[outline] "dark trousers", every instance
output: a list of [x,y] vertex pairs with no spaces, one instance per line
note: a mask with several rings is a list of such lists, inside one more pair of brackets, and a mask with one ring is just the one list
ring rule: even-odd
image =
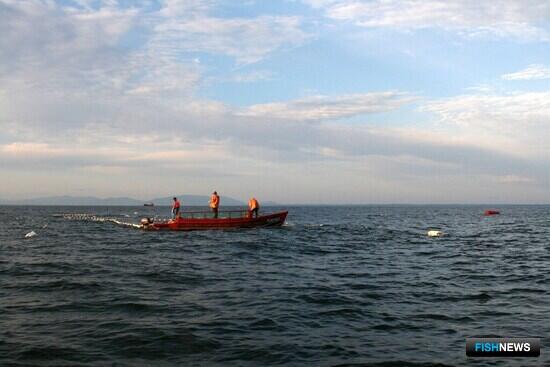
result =
[[173,208],[172,211],[172,219],[174,219],[179,218],[180,214],[179,215],[180,209],[178,208]]
[[257,219],[258,215],[258,210],[260,209],[256,208],[255,209],[249,210],[249,216],[251,219],[254,215]]
[[213,211],[214,218],[218,218],[218,208],[212,208],[212,213]]

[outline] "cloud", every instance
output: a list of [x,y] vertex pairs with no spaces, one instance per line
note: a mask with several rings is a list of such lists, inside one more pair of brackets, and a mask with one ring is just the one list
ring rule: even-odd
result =
[[235,58],[239,64],[249,64],[257,62],[263,59],[269,54],[281,48],[298,46],[308,39],[308,35],[300,29],[301,19],[295,16],[261,16],[254,18],[216,18],[203,13],[191,18],[171,18],[155,26],[156,35],[159,39],[160,46],[167,52],[177,52],[177,48],[183,48],[188,52],[204,52],[225,55]]
[[[235,196],[254,191],[280,201],[378,201],[428,199],[436,190],[443,200],[454,188],[467,198],[468,192],[453,181],[470,189],[473,182],[516,187],[528,182],[535,193],[547,181],[549,94],[545,92],[500,95],[488,88],[483,95],[473,94],[426,101],[413,93],[390,91],[309,96],[293,100],[237,106],[204,97],[204,84],[266,80],[273,75],[269,70],[251,71],[252,66],[277,52],[302,45],[310,39],[301,16],[275,14],[226,16],[215,1],[161,1],[157,2],[77,1],[68,2],[0,0],[0,163],[11,180],[4,185],[2,195],[34,193],[33,182],[40,182],[41,194],[88,192],[153,197],[178,191],[201,192],[208,186],[224,187],[224,192]],[[370,125],[370,114],[389,113],[399,121]],[[316,0],[314,5],[331,12],[346,4],[341,0],[329,1]],[[353,21],[360,25],[382,27],[386,25],[367,25],[370,17],[361,6]],[[413,15],[413,24],[399,19],[396,26],[411,29],[421,23]],[[212,59],[222,55],[223,71]],[[451,22],[452,28],[462,33],[464,27]],[[340,8],[339,18],[348,19],[344,8]],[[410,110],[420,103],[422,115]],[[473,23],[470,33],[484,28]],[[378,14],[389,19],[388,9]],[[383,6],[376,1],[362,5]],[[283,70],[275,75],[284,81]],[[353,117],[353,124],[341,121]],[[397,6],[389,0],[387,7]]]
[[105,167],[125,168],[124,172],[139,171],[146,169],[156,172],[180,172],[188,168],[209,165],[218,167],[219,156],[231,157],[230,152],[221,144],[203,144],[184,143],[177,139],[170,141],[154,140],[135,136],[131,138],[132,144],[120,144],[111,139],[104,137],[103,145],[99,146],[91,141],[75,145],[60,141],[49,143],[16,142],[0,145],[0,152],[2,156],[0,160],[6,168],[10,165],[12,169],[20,168],[24,170],[30,167],[41,170],[60,169],[69,170]]
[[[199,121],[206,115],[217,116],[223,108],[219,102],[202,100],[194,95],[203,81],[204,67],[195,61],[197,51],[234,57],[237,63],[252,63],[260,60],[282,47],[298,45],[308,37],[300,28],[299,17],[273,16],[219,18],[209,15],[216,2],[210,1],[161,1],[157,10],[146,2],[134,2],[130,8],[117,1],[83,1],[63,3],[35,1],[14,1],[0,0],[0,105],[4,115],[0,121],[3,131],[0,142],[9,134],[11,139],[48,139],[51,131],[58,130],[64,135],[87,129],[101,130],[115,125],[119,132],[150,127],[152,123],[165,127],[176,126],[177,131],[196,128],[200,131],[204,128]],[[264,79],[269,75],[265,72],[239,76],[239,82]]]
[[526,184],[533,183],[534,179],[527,177],[518,176],[514,175],[506,175],[504,176],[497,176],[496,178],[498,182],[503,183],[509,183],[513,184],[517,183],[522,184]]
[[266,81],[273,80],[274,76],[272,72],[264,70],[258,70],[247,73],[243,73],[237,74],[233,76],[226,80],[231,82],[242,83],[249,83],[261,81]]
[[0,0],[0,82],[9,89],[25,88],[75,92],[106,95],[134,94],[149,95],[162,94],[191,95],[201,79],[203,67],[197,61],[196,52],[232,57],[239,65],[258,62],[277,50],[300,45],[310,37],[301,28],[301,20],[298,16],[217,17],[208,14],[216,4],[211,1],[161,1],[158,11],[149,6],[148,2],[135,2],[129,7],[118,1],[108,1],[64,3],[33,1],[14,1]]
[[550,79],[550,67],[545,67],[544,65],[536,64],[531,64],[527,68],[517,72],[502,75],[502,79],[507,80],[533,80]]
[[523,92],[499,95],[476,94],[459,96],[428,102],[422,110],[433,112],[439,115],[442,121],[464,126],[484,126],[501,128],[507,125],[523,128],[535,125],[548,125],[550,114],[550,92]]
[[314,96],[287,102],[262,104],[254,105],[247,108],[241,111],[237,112],[237,116],[243,116],[259,118],[278,119],[305,121],[334,120],[363,114],[383,112],[393,110],[412,102],[415,98],[407,94],[395,92],[382,92],[378,93],[354,94],[334,97],[322,96]]
[[119,8],[109,3],[96,9],[81,9],[61,6],[51,2],[33,1],[7,2],[0,0],[0,30],[2,34],[0,41],[0,55],[3,67],[11,67],[16,68],[20,64],[41,64],[46,61],[55,62],[61,62],[65,65],[89,60],[95,56],[111,55],[119,53],[116,47],[125,33],[131,28],[135,21],[138,13],[135,9]]
[[455,140],[466,141],[513,155],[522,156],[540,157],[540,153],[547,155],[550,151],[546,142],[550,137],[549,123],[550,119],[550,92],[520,92],[508,94],[476,94],[459,96],[428,102],[421,107],[421,111],[434,113],[438,118],[438,124],[445,127]]
[[374,0],[370,1],[350,0],[303,0],[314,7],[324,9],[326,16],[339,21],[350,21],[358,26],[372,28],[388,28],[406,30],[414,30],[428,28],[439,28],[460,33],[465,36],[495,36],[501,38],[515,38],[523,40],[535,40],[550,41],[550,34],[547,27],[550,16],[550,3],[544,0],[510,0],[486,2],[467,0]]

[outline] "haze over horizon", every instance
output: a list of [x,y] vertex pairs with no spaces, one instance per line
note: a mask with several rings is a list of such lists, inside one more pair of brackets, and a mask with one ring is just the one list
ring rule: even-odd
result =
[[0,0],[0,145],[1,199],[23,199],[47,196],[77,196],[153,198],[182,193],[208,195],[214,190],[243,201],[252,196],[281,203],[528,203],[550,203],[550,2],[543,0],[518,0],[475,2],[467,0],[300,0],[231,2],[227,0],[59,0]]

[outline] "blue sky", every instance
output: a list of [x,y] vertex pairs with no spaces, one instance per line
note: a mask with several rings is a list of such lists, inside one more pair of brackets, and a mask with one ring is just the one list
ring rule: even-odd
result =
[[121,1],[113,0],[0,0],[0,169],[7,182],[0,190],[0,199],[53,195],[133,196],[147,198],[178,193],[203,194],[215,190],[244,200],[251,195],[284,203],[550,203],[550,2],[539,0],[474,1],[466,0],[289,0],[285,1],[159,0]]

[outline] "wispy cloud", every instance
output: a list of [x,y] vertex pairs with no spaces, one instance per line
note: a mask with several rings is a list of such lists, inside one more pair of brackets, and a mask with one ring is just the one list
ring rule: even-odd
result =
[[548,123],[550,119],[550,92],[520,92],[508,94],[479,94],[465,95],[432,101],[424,105],[421,109],[436,114],[439,119],[439,123],[446,127],[455,139],[459,139],[498,151],[505,152],[512,155],[538,157],[542,154],[549,154],[548,145],[543,143],[550,138]]
[[539,40],[550,41],[550,35],[547,25],[550,18],[550,4],[544,0],[511,0],[484,2],[465,0],[374,0],[370,1],[352,0],[303,0],[316,8],[323,8],[327,17],[342,21],[350,21],[360,27],[412,30],[427,28],[438,28],[455,31],[466,36],[494,36],[502,38],[515,38],[525,40]]
[[[1,189],[0,196],[34,193],[33,181],[40,182],[41,194],[86,192],[152,196],[171,192],[182,183],[184,191],[199,191],[211,183],[225,187],[225,193],[262,192],[282,201],[325,201],[324,192],[334,193],[334,202],[356,199],[396,201],[429,200],[437,193],[443,202],[450,195],[467,198],[474,182],[504,187],[499,192],[527,183],[542,198],[548,171],[549,91],[503,93],[482,83],[492,78],[478,78],[478,85],[466,94],[442,98],[428,89],[420,99],[414,91],[424,89],[404,74],[392,74],[398,60],[382,60],[384,67],[378,70],[372,60],[361,59],[364,75],[346,67],[360,63],[334,45],[334,38],[315,46],[316,37],[310,35],[320,19],[306,19],[309,13],[287,14],[286,9],[271,13],[260,6],[237,12],[229,2],[192,0],[140,1],[0,1],[0,164],[12,180]],[[409,30],[437,27],[469,36],[485,32],[545,41],[547,3],[532,1],[521,12],[517,0],[494,4],[463,1],[381,1],[309,0],[329,18],[328,23],[348,21],[361,27]],[[533,64],[525,70],[503,76],[506,80],[547,78],[548,68]],[[339,85],[325,82],[325,72],[342,79]],[[316,90],[315,95],[290,100],[287,95],[306,95],[303,90]],[[478,195],[491,198],[492,189]],[[391,124],[370,123],[376,118]],[[313,67],[323,63],[322,72]],[[238,96],[238,106],[231,103]]]
[[135,24],[138,11],[132,8],[120,8],[110,2],[102,3],[96,9],[64,7],[52,2],[30,1],[12,2],[0,1],[0,76],[2,82],[17,80],[32,88],[56,88],[81,87],[81,82],[95,85],[106,83],[111,87],[115,81],[117,68],[126,54],[118,46],[122,38]]
[[[101,94],[112,93],[150,94],[168,91],[176,92],[179,96],[189,93],[200,80],[202,70],[194,55],[198,52],[231,57],[239,64],[251,64],[261,60],[271,53],[284,48],[298,46],[308,39],[309,35],[301,29],[301,19],[297,16],[269,16],[221,18],[209,15],[214,2],[176,1],[162,1],[158,10],[151,9],[146,2],[137,2],[131,7],[126,7],[117,1],[79,2],[80,6],[65,5],[53,2],[31,1],[16,2],[1,0],[0,6],[0,80],[6,85],[35,88],[63,91],[72,86],[86,92],[102,90]],[[130,40],[139,36],[139,43]]]
[[550,92],[520,92],[516,93],[498,95],[476,94],[459,96],[430,102],[423,107],[424,110],[436,113],[445,121],[461,125],[479,126],[483,123],[493,127],[503,127],[504,123],[522,128],[535,124],[547,124],[550,116]]
[[233,18],[229,19],[213,17],[207,14],[198,14],[194,17],[182,19],[177,17],[167,19],[155,27],[156,36],[161,47],[167,52],[175,52],[179,49],[192,52],[204,52],[225,55],[235,58],[239,64],[251,64],[261,60],[274,51],[284,47],[292,47],[302,44],[309,36],[300,28],[301,18],[294,16],[261,16],[254,18]]
[[262,104],[254,105],[238,112],[237,115],[259,118],[278,119],[305,121],[334,120],[364,114],[381,112],[393,110],[413,101],[415,97],[403,93],[393,92],[356,94],[333,97],[323,96],[314,96],[287,102]]
[[517,72],[502,75],[502,79],[507,80],[533,80],[550,79],[550,68],[543,65],[537,64],[531,64],[527,68]]
[[501,183],[520,184],[528,184],[533,183],[536,181],[532,178],[513,175],[506,175],[504,176],[498,176],[496,177],[497,181]]
[[266,70],[257,70],[259,71],[254,71],[247,73],[242,73],[236,74],[225,80],[240,83],[249,83],[261,81],[268,81],[273,79],[275,75],[271,72]]

